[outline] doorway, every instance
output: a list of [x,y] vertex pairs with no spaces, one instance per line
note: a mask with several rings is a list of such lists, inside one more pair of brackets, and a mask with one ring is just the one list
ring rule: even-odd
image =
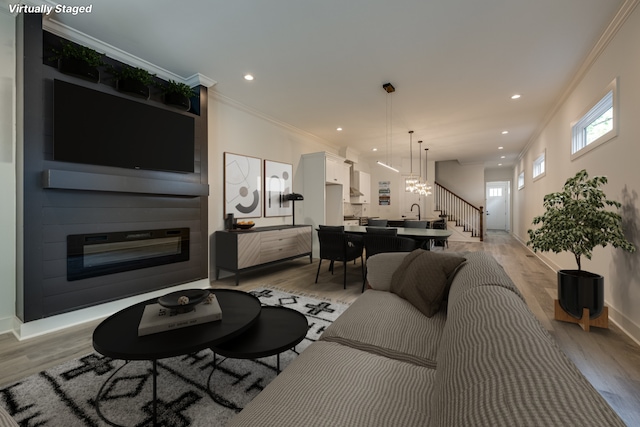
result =
[[510,207],[509,203],[510,199],[510,181],[495,181],[486,183],[486,230],[495,230],[510,231],[510,226],[509,215]]

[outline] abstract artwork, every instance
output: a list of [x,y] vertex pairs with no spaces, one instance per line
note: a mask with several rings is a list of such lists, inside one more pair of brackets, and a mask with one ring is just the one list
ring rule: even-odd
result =
[[265,217],[287,216],[291,216],[293,212],[291,200],[285,200],[285,196],[292,193],[292,165],[273,161],[264,160],[264,169]]
[[234,214],[234,218],[246,218],[261,217],[262,214],[261,209],[261,159],[225,152],[224,155],[224,197],[225,201],[224,212],[225,216],[230,213]]

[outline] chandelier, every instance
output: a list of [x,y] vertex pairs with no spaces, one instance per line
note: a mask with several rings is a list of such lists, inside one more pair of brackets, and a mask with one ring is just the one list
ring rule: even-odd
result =
[[410,175],[405,180],[405,191],[412,193],[417,193],[418,189],[417,185],[420,181],[420,177],[414,176],[413,171],[412,147],[412,136],[414,132],[413,130],[408,131],[410,138]]
[[[419,179],[419,181],[416,185],[416,193],[422,196],[427,196],[431,194],[431,187],[428,183],[427,175],[428,165],[427,160],[428,148],[425,148],[425,177],[423,181],[421,176]],[[419,145],[421,145],[423,141],[418,141]],[[420,169],[422,169],[421,166],[421,155],[420,158]],[[419,152],[420,154],[420,149]]]

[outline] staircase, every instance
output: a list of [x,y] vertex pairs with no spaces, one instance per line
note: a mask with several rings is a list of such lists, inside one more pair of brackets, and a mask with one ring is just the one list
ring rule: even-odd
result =
[[445,187],[435,182],[433,191],[434,197],[434,210],[439,211],[441,217],[445,217],[448,222],[448,229],[455,233],[448,240],[465,241],[483,241],[483,235],[484,225],[483,223],[484,211],[482,206],[476,207]]

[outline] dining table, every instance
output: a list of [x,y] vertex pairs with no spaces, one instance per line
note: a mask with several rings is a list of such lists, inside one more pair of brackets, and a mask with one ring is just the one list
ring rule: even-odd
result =
[[[394,227],[385,227],[396,229],[398,236],[411,238],[420,242],[420,246],[426,249],[431,247],[430,243],[436,240],[442,240],[446,241],[453,233],[449,230],[438,229],[418,228]],[[363,235],[367,233],[367,226],[359,226],[351,225],[349,226],[344,226],[344,230],[346,233],[350,233]]]

